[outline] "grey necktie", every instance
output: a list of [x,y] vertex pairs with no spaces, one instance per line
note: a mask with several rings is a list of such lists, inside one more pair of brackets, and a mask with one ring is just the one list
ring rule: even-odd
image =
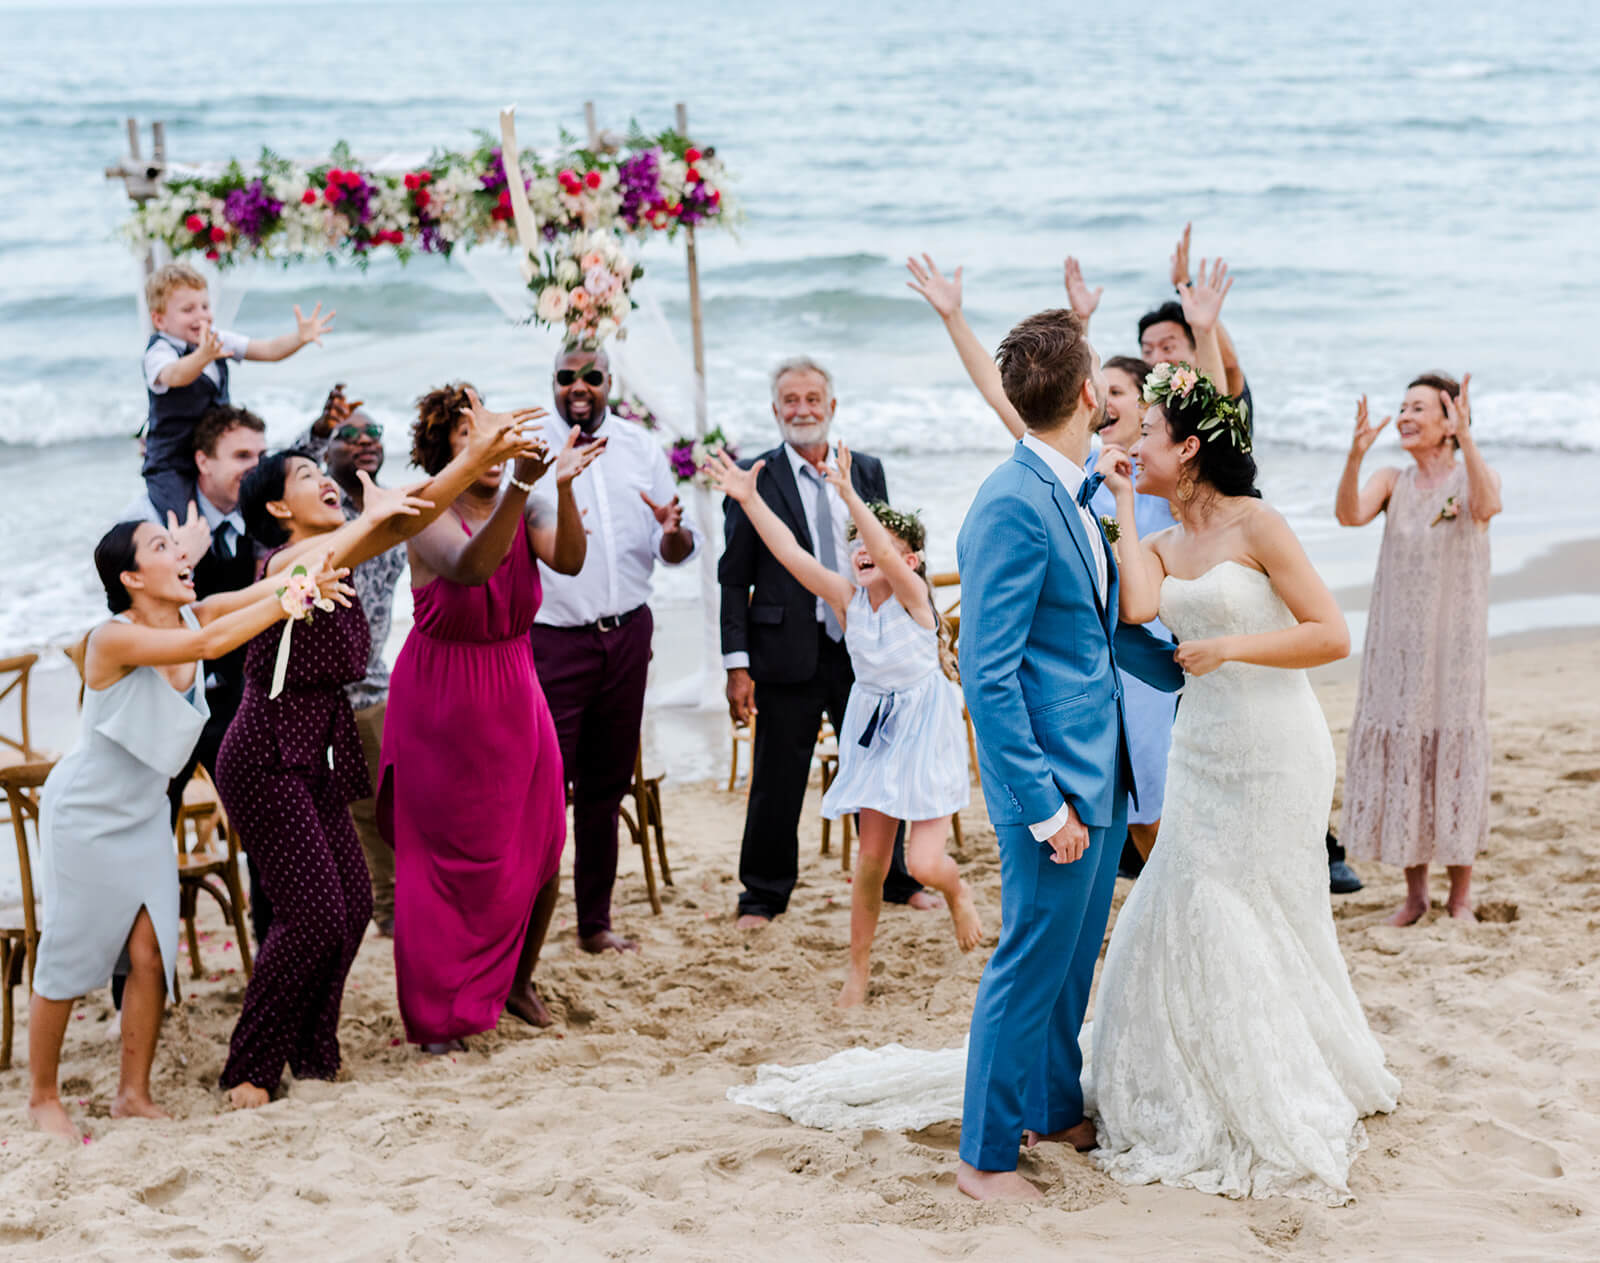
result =
[[[839,569],[834,536],[834,523],[826,492],[826,484],[813,468],[807,465],[805,471],[812,485],[816,536],[816,558],[828,569],[838,574]],[[837,643],[842,639],[843,631],[829,603],[821,600],[822,619],[827,635]]]

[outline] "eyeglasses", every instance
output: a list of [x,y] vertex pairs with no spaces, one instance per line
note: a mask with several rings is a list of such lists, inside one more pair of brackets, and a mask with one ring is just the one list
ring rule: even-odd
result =
[[[606,380],[605,374],[597,369],[590,369],[582,374],[582,380],[588,385],[598,387],[604,384]],[[562,369],[556,372],[556,380],[559,386],[571,386],[580,376],[575,370]]]
[[363,436],[380,442],[384,431],[382,425],[377,423],[369,423],[365,425],[346,424],[339,427],[334,431],[334,437],[343,442],[355,442]]

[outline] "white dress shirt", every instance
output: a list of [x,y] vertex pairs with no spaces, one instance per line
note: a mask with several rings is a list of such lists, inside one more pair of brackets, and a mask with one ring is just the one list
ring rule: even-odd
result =
[[[157,380],[163,368],[179,360],[184,353],[185,343],[169,334],[161,332],[145,352],[143,359],[143,370],[148,389],[155,394],[165,394],[169,387]],[[241,361],[245,358],[250,339],[245,335],[219,330],[214,330],[222,344],[225,358]],[[222,376],[215,360],[207,363],[201,373],[220,387]]]
[[[1060,452],[1029,432],[1022,440],[1023,444],[1043,461],[1076,502],[1077,493],[1087,478],[1086,472]],[[1095,581],[1100,600],[1103,605],[1107,595],[1108,574],[1105,544],[1100,524],[1089,508],[1076,505],[1095,560]],[[1029,825],[1030,831],[1037,841],[1045,842],[1067,823],[1069,808],[1064,801],[1062,806],[1047,820]]]
[[[812,551],[815,556],[818,535],[816,512],[816,484],[813,480],[814,467],[791,445],[786,443],[784,449],[796,483],[807,529],[812,541]],[[823,478],[823,490],[832,520],[837,572],[848,576],[847,551],[852,547],[847,540],[847,532],[851,523],[850,514],[837,490]],[[749,669],[748,652],[731,652],[723,655],[724,670]],[[815,603],[816,620],[820,623],[825,621],[826,602],[819,597]],[[833,463],[837,456],[837,447],[829,447],[828,462]]]
[[[535,621],[545,625],[576,627],[623,614],[649,602],[653,565],[661,559],[662,526],[641,497],[642,492],[658,505],[668,504],[678,491],[665,455],[655,436],[635,423],[606,416],[595,434],[608,440],[606,450],[573,481],[572,490],[587,531],[587,551],[583,568],[576,576],[561,575],[539,563],[543,600]],[[570,428],[558,414],[546,418],[541,436],[554,455],[565,445]],[[686,513],[681,526],[692,535],[692,549],[680,565],[699,554],[701,542]],[[555,512],[552,482],[545,503],[552,517]]]
[[[225,513],[212,504],[197,487],[195,493],[195,504],[215,537],[221,524],[226,523],[233,531],[228,542],[233,546],[228,549],[230,555],[236,552],[240,542],[244,540],[247,533],[242,515],[237,507],[232,511]],[[141,494],[123,512],[121,520],[138,520],[147,521],[165,527],[167,523],[157,512],[147,492]]]

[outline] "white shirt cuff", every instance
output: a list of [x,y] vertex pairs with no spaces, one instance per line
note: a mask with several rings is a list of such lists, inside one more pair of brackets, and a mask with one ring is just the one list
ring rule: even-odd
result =
[[735,652],[722,655],[722,664],[725,670],[742,669],[749,669],[749,656],[747,652]]
[[1064,803],[1059,810],[1046,821],[1028,826],[1035,841],[1046,842],[1067,823],[1069,816],[1069,806]]

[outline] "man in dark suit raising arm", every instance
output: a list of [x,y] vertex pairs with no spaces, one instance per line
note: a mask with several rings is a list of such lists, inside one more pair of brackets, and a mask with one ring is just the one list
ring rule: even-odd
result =
[[[823,713],[840,729],[853,675],[839,624],[827,606],[796,581],[769,552],[736,502],[725,500],[725,549],[719,565],[722,646],[730,712],[737,723],[757,714],[752,775],[740,861],[739,925],[753,928],[784,912],[798,875],[798,825],[817,733]],[[820,472],[834,456],[828,436],[836,406],[830,374],[813,360],[798,358],[784,361],[772,374],[773,409],[784,443],[760,456],[766,463],[756,490],[805,547],[828,567],[846,574],[848,511]],[[893,862],[884,884],[884,899],[923,907],[939,906],[905,871],[902,837],[897,836]],[[855,451],[850,478],[867,501],[888,500],[881,462]]]

